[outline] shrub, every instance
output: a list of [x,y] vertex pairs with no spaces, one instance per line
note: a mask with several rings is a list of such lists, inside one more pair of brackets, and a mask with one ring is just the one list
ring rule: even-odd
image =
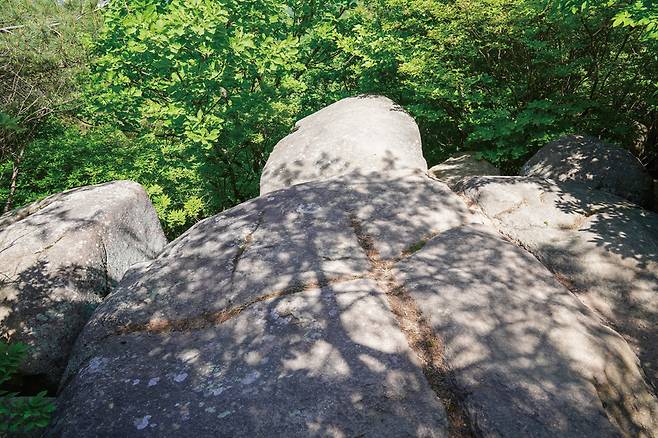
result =
[[[46,427],[54,410],[54,405],[46,396],[46,391],[42,391],[35,396],[23,397],[14,392],[0,390],[0,434],[12,434],[29,432],[35,429]],[[19,343],[10,344],[0,341],[0,385],[3,385],[11,379],[26,356],[28,349],[26,345]]]

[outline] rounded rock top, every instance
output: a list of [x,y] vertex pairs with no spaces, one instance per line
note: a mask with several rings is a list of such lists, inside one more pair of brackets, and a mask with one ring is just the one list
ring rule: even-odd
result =
[[260,182],[260,195],[294,185],[315,180],[323,180],[351,173],[362,174],[376,174],[389,176],[427,170],[427,164],[422,153],[420,132],[413,118],[400,106],[388,98],[381,96],[362,95],[343,99],[297,122],[292,133],[284,138],[276,145],[265,166]]
[[653,196],[652,179],[640,161],[628,151],[617,146],[604,143],[595,138],[582,135],[569,135],[547,144],[534,155],[522,168],[521,175],[546,178],[559,182],[575,182],[580,183],[591,189],[599,190],[619,196],[641,206],[646,207],[651,205]]

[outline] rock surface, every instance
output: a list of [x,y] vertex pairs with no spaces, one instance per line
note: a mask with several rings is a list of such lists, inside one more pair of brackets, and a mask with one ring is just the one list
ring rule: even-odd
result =
[[463,227],[445,232],[432,239],[418,252],[397,266],[404,286],[443,343],[445,363],[450,367],[452,377],[463,393],[465,407],[476,431],[483,436],[619,436],[615,423],[632,436],[652,435],[657,427],[658,404],[650,387],[645,383],[637,364],[637,359],[628,345],[617,333],[605,326],[540,264],[532,256],[481,227]]
[[54,429],[63,436],[95,436],[111,434],[117,436],[178,436],[191,433],[203,436],[301,436],[313,435],[356,436],[362,434],[377,436],[394,435],[446,436],[447,423],[443,407],[427,384],[388,308],[382,293],[370,280],[355,280],[302,291],[296,294],[263,300],[245,309],[221,324],[163,333],[130,333],[111,337],[103,343],[102,353],[87,362],[65,394],[65,402],[72,405]]
[[19,371],[25,380],[39,381],[48,386],[56,388],[66,365],[68,355],[78,334],[101,300],[121,278],[130,265],[153,258],[167,243],[156,214],[145,192],[138,184],[126,181],[118,181],[110,183],[76,189],[58,194],[22,209],[6,214],[0,218],[0,336],[13,342],[24,342],[32,348],[28,358]]
[[276,145],[265,166],[260,183],[260,195],[295,184],[334,177],[356,171],[362,174],[377,173],[392,176],[417,170],[427,171],[427,164],[422,154],[420,133],[414,119],[390,99],[380,96],[358,96],[341,100],[297,122],[294,131]]
[[[199,223],[169,245],[154,261],[134,266],[94,314],[77,341],[62,382],[57,410],[47,434],[51,436],[355,436],[656,436],[658,412],[655,393],[645,381],[638,360],[626,341],[574,296],[535,257],[499,237],[489,219],[441,183],[412,166],[400,173],[361,167],[362,154],[350,155],[346,174],[316,172],[315,181],[271,180],[272,174],[263,176],[264,195]],[[411,132],[406,114],[393,110],[388,137],[404,139]],[[343,112],[333,108],[335,120],[363,120],[348,100]],[[378,139],[379,124],[354,127],[358,138]],[[303,157],[310,141],[286,143],[287,155]],[[324,136],[318,152],[333,153],[331,137]],[[321,122],[308,128],[340,137],[348,131],[320,129]]]
[[647,376],[654,386],[658,385],[658,282],[658,215],[642,209],[620,198],[603,192],[589,190],[577,184],[558,184],[539,178],[509,177],[475,177],[463,182],[459,189],[489,217],[500,231],[531,252],[559,277],[584,302],[624,335],[638,352]]
[[546,178],[561,182],[577,182],[585,184],[589,189],[596,189],[619,196],[643,207],[651,207],[653,202],[653,192],[652,178],[640,162],[628,151],[613,145],[605,144],[594,138],[580,135],[571,135],[547,144],[530,159],[522,168],[521,175]]
[[428,173],[430,176],[446,183],[452,187],[464,177],[473,176],[496,175],[500,175],[499,169],[485,160],[475,158],[475,152],[462,152],[453,155],[443,162],[429,169]]
[[132,271],[98,309],[77,342],[51,433],[58,436],[136,435],[178,436],[187,432],[236,436],[380,435],[447,436],[446,412],[423,376],[423,371],[390,310],[384,291],[370,276],[372,266],[355,233],[355,221],[377,239],[376,250],[393,258],[404,252],[409,244],[429,234],[478,220],[446,186],[421,175],[379,182],[352,174],[348,178],[302,184],[252,200],[196,225],[166,248],[155,261]]

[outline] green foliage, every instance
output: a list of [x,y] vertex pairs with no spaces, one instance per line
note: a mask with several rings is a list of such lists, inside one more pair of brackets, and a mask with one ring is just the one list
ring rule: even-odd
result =
[[[88,73],[80,69],[83,86],[78,117],[86,123],[54,121],[33,131],[36,138],[23,156],[25,172],[16,187],[17,203],[24,203],[66,188],[121,178],[136,180],[146,187],[170,236],[175,236],[196,221],[257,195],[260,173],[274,144],[288,133],[294,121],[342,97],[362,93],[382,93],[401,103],[419,122],[426,156],[432,165],[458,150],[471,149],[511,173],[540,146],[564,133],[583,132],[622,144],[646,161],[658,160],[658,72],[657,3],[649,0],[376,0],[361,3],[350,0],[304,1],[138,0],[130,2],[111,2],[103,12],[104,27],[92,43]],[[10,181],[17,160],[0,159],[0,200],[11,197]],[[0,125],[8,131],[25,129],[25,124],[10,111],[0,108]],[[86,27],[82,35],[94,34]]]
[[[35,396],[27,397],[19,397],[16,393],[0,390],[0,435],[8,433],[22,433],[31,431],[38,428],[46,427],[54,410],[54,406],[50,400],[46,398],[45,390]],[[27,346],[21,343],[9,344],[0,341],[0,385],[6,383],[17,370],[27,354]]]
[[341,44],[351,55],[350,69],[361,90],[386,94],[402,103],[417,118],[424,136],[425,153],[431,162],[438,161],[456,149],[475,149],[483,152],[483,156],[511,171],[541,144],[565,132],[582,131],[602,136],[628,146],[635,143],[639,135],[637,125],[655,126],[656,98],[655,87],[658,70],[654,45],[645,43],[642,34],[631,28],[615,27],[613,20],[620,10],[610,7],[589,8],[586,12],[574,14],[551,6],[551,2],[527,0],[458,0],[447,2],[423,0],[378,0],[359,7],[359,23],[352,32],[341,36]]
[[0,100],[0,111],[20,121],[24,129],[30,128],[44,117],[70,103],[72,96],[77,94],[76,73],[84,68],[87,61],[84,42],[88,35],[92,34],[98,25],[98,20],[94,10],[95,1],[87,0],[69,0],[62,2],[47,0],[24,1],[20,0],[0,0]]
[[10,187],[5,203],[5,210],[12,206],[16,181],[22,168],[21,161],[26,148],[43,122],[51,115],[73,109],[79,88],[76,78],[78,73],[84,69],[87,61],[84,43],[94,32],[99,23],[94,0],[67,0],[63,1],[45,0],[26,1],[22,0],[0,0],[0,165],[11,162]]
[[79,92],[75,75],[84,68],[87,62],[85,45],[100,23],[95,7],[96,2],[91,0],[67,0],[62,2],[49,0],[24,1],[20,0],[0,0],[0,80],[0,102],[3,112],[23,118],[22,122],[25,126],[47,114],[71,103],[73,96]]
[[27,346],[20,343],[11,344],[11,345],[4,342],[0,342],[0,385],[6,383],[17,370],[27,354]]
[[288,133],[296,118],[327,101],[326,93],[312,93],[305,74],[311,70],[318,71],[321,60],[330,59],[336,48],[331,36],[339,18],[350,6],[350,1],[330,1],[321,3],[302,1],[286,4],[277,0],[219,2],[215,0],[171,1],[142,0],[129,3],[111,2],[105,14],[105,27],[94,47],[91,74],[87,77],[85,119],[119,128],[140,148],[142,155],[159,159],[158,178],[133,171],[124,174],[146,185],[170,235],[185,229],[201,217],[232,206],[258,194],[260,173],[274,144]]
[[619,26],[635,28],[639,28],[642,33],[641,38],[658,40],[658,3],[652,0],[561,0],[557,4],[562,11],[570,11],[574,14],[595,14],[602,10],[613,11],[612,26],[615,27]]
[[[116,123],[123,131],[132,133],[139,141],[160,145],[162,155],[176,156],[181,171],[200,182],[199,190],[183,202],[172,202],[167,218],[175,227],[189,224],[202,211],[212,212],[231,206],[257,194],[259,173],[274,142],[286,134],[300,110],[297,94],[305,88],[298,78],[303,68],[299,58],[299,39],[294,34],[302,25],[295,22],[293,13],[279,1],[241,1],[222,3],[212,0],[174,1],[169,2],[143,1],[129,3],[113,2],[106,14],[106,26],[95,48],[96,55],[90,84],[88,112],[98,120]],[[171,195],[165,187],[156,195],[167,205]]]
[[[202,184],[195,173],[191,172],[179,155],[169,150],[157,142],[130,138],[114,128],[104,127],[85,131],[53,120],[41,128],[37,137],[26,151],[23,161],[25,172],[19,182],[16,197],[17,204],[22,205],[70,188],[116,180],[129,179],[141,183],[147,190],[161,219],[163,226],[170,237],[180,234],[189,224],[213,212],[204,210]],[[4,169],[0,166],[0,174],[11,172],[10,166],[6,165]],[[7,189],[0,186],[0,200],[6,195]]]

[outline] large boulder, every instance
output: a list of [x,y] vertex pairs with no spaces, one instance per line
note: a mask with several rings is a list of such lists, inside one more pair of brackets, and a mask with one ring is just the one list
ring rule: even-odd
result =
[[450,368],[450,376],[463,394],[462,402],[474,429],[484,436],[574,436],[618,436],[620,429],[630,436],[655,436],[658,425],[658,404],[651,388],[645,382],[633,351],[619,334],[602,324],[599,319],[565,288],[532,256],[483,227],[461,227],[441,233],[409,258],[400,262],[397,267],[401,284],[415,301],[431,328],[441,340],[443,360]]
[[365,95],[341,100],[297,122],[293,132],[276,145],[267,162],[260,181],[260,193],[263,194],[299,183],[338,176],[352,172],[385,174],[391,176],[415,170],[427,171],[427,165],[422,153],[419,129],[412,117],[387,97]]
[[10,341],[26,343],[30,347],[29,356],[19,370],[26,384],[57,388],[74,341],[95,308],[110,291],[132,264],[154,258],[167,243],[154,209],[140,184],[127,181],[116,182],[80,188],[58,194],[24,208],[0,217],[0,337]]
[[423,369],[397,323],[384,289],[371,275],[372,266],[355,233],[355,228],[376,238],[375,250],[394,259],[414,243],[449,228],[478,220],[447,187],[424,176],[379,181],[352,175],[344,178],[303,184],[268,194],[198,223],[166,248],[154,262],[134,268],[100,306],[81,335],[70,360],[50,434],[57,436],[179,436],[192,433],[202,436],[448,436],[447,414],[423,374]]
[[603,143],[594,138],[580,135],[571,135],[549,143],[536,153],[522,168],[520,175],[546,178],[561,182],[576,182],[581,183],[592,189],[596,189],[619,196],[643,207],[651,207],[653,203],[653,188],[652,179],[640,161],[628,151],[613,145]]
[[462,152],[453,155],[443,162],[430,168],[428,174],[432,177],[445,182],[452,187],[464,177],[472,176],[493,175],[500,175],[500,170],[484,159],[478,159],[475,152]]
[[559,184],[539,178],[509,177],[474,177],[462,182],[459,188],[471,203],[476,204],[502,233],[532,253],[583,301],[609,324],[622,333],[638,353],[648,379],[658,388],[658,277],[658,216],[611,194],[587,189],[579,184]]
[[[306,175],[316,181],[288,181],[289,187],[266,194],[198,223],[170,245],[153,261],[134,266],[93,315],[77,341],[63,380],[49,436],[356,436],[582,436],[655,435],[658,412],[655,395],[645,381],[636,358],[628,343],[577,300],[539,261],[500,237],[481,213],[472,211],[447,185],[411,168],[403,172],[364,171],[357,156],[346,175]],[[403,123],[391,128],[391,137],[405,136],[410,125]],[[321,146],[331,155],[331,137]],[[378,138],[378,125],[374,125],[369,138]],[[353,118],[359,118],[347,104],[345,112]],[[359,125],[357,135],[366,138],[367,131]],[[291,142],[288,153],[299,154]],[[340,111],[334,118],[347,120]]]
[[627,343],[590,312],[536,260],[496,235],[445,184],[420,176],[379,181],[352,175],[343,178],[302,184],[257,198],[199,223],[167,247],[155,261],[135,267],[99,307],[78,340],[67,369],[50,434],[54,436],[179,436],[183,434],[242,436],[375,435],[447,436],[462,427],[484,435],[615,436],[621,431],[651,435],[658,412],[656,402]]

